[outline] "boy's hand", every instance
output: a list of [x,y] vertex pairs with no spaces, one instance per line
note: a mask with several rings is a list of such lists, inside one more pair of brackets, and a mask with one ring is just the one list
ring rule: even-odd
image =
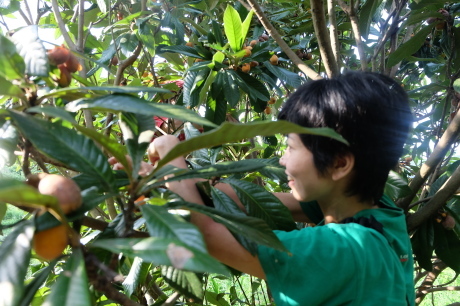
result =
[[180,142],[178,138],[172,135],[166,135],[156,138],[149,146],[148,151],[149,159],[151,162],[153,164],[166,155]]
[[[142,160],[141,165],[138,174],[143,177],[148,175],[153,170],[153,166],[143,161]],[[123,170],[124,168],[122,164],[118,162],[118,160],[114,157],[110,157],[108,160],[109,164],[113,165],[113,170]],[[132,165],[132,160],[130,156],[126,155],[126,156],[128,163]]]

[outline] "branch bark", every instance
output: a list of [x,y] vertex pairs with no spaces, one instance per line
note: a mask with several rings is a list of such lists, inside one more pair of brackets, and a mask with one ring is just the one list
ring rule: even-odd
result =
[[314,80],[321,79],[323,78],[315,71],[306,65],[291,49],[282,38],[278,32],[269,21],[259,5],[255,0],[248,0],[248,2],[252,8],[262,24],[269,34],[271,36],[272,36],[281,49],[291,60],[299,69],[301,71],[308,77]]
[[329,23],[329,32],[332,50],[333,54],[339,70],[340,70],[340,44],[338,38],[338,34],[336,18],[335,9],[336,4],[336,0],[327,0],[328,9]]
[[457,190],[460,186],[460,167],[458,167],[452,175],[443,185],[433,197],[430,201],[429,201],[421,208],[415,213],[411,215],[407,218],[407,223],[409,231],[411,231],[414,229],[430,216],[439,210],[452,196]]
[[57,0],[52,0],[51,2],[54,15],[62,35],[66,43],[71,50],[76,50],[76,46],[69,35],[65,26],[65,24],[60,14],[59,8]]
[[418,191],[427,179],[431,173],[435,170],[437,165],[441,162],[457,138],[460,133],[460,113],[458,110],[453,119],[442,136],[438,144],[434,149],[432,153],[427,160],[422,166],[419,171],[412,180],[409,185],[412,190],[412,194],[401,200],[396,203],[402,208],[407,211],[408,207]]
[[339,75],[340,72],[338,68],[338,65],[333,52],[329,35],[327,35],[328,31],[326,21],[324,7],[322,0],[310,0],[311,5],[312,17],[316,38],[317,37],[319,47],[321,56],[323,60],[324,66],[327,74],[329,78]]

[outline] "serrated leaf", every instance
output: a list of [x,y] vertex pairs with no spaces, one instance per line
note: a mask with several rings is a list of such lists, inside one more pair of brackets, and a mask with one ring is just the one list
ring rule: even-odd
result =
[[410,195],[412,192],[411,188],[408,185],[407,181],[406,181],[397,173],[393,171],[390,171],[386,184],[385,183],[384,194],[385,194],[394,200]]
[[362,6],[360,10],[359,17],[359,26],[361,35],[367,40],[369,32],[369,29],[372,22],[372,19],[375,13],[380,5],[382,1],[383,0],[376,0],[372,1],[366,1]]
[[24,59],[19,55],[13,42],[6,37],[0,34],[0,75],[8,80],[20,79],[24,77],[25,70],[25,66]]
[[287,83],[289,85],[295,88],[299,87],[301,84],[302,80],[299,75],[295,73],[280,67],[272,65],[269,61],[265,61],[263,64],[268,70],[278,78],[283,81]]
[[167,238],[172,238],[180,241],[189,246],[197,249],[201,252],[206,253],[206,247],[202,236],[199,230],[192,224],[187,222],[178,216],[170,213],[163,207],[151,205],[142,205],[141,210],[146,221],[146,224],[149,232],[152,237]]
[[220,71],[217,78],[221,78],[222,80],[224,95],[230,106],[235,107],[239,101],[240,97],[239,87],[238,86],[232,75],[232,74],[227,71],[223,70],[225,71]]
[[205,272],[229,275],[228,270],[216,260],[209,255],[187,245],[178,240],[165,238],[150,237],[142,239],[136,238],[127,238],[98,240],[89,246],[105,249],[115,253],[122,253],[126,256],[133,257],[139,257],[148,262],[151,262],[157,265],[163,265],[172,266],[181,269],[198,272]]
[[132,168],[130,176],[136,179],[147,148],[153,138],[155,129],[155,122],[150,115],[135,114],[129,113],[123,113],[120,117],[119,124],[123,134],[123,138],[128,149],[128,152],[132,160]]
[[421,267],[427,271],[432,271],[432,263],[431,259],[433,254],[434,248],[434,238],[433,223],[432,219],[428,219],[428,220],[420,225],[417,230],[411,238],[411,241],[414,255],[416,260]]
[[83,109],[92,109],[102,111],[114,111],[127,112],[139,114],[178,119],[184,121],[188,121],[207,126],[215,126],[214,124],[201,117],[195,112],[187,109],[183,107],[164,103],[150,103],[145,100],[129,95],[115,94],[92,99],[85,99],[72,102],[66,105],[66,109],[73,112]]
[[321,136],[330,137],[336,140],[347,144],[346,140],[330,128],[306,128],[287,121],[280,120],[278,121],[265,121],[253,122],[245,124],[237,123],[225,122],[219,127],[209,132],[204,133],[192,139],[181,142],[162,159],[159,162],[156,169],[159,169],[170,161],[178,157],[199,149],[213,147],[227,143],[235,142],[257,136],[269,136],[277,134],[300,133],[311,134]]
[[256,99],[260,99],[266,101],[270,99],[268,91],[264,85],[259,81],[255,78],[247,74],[240,72],[236,72],[230,69],[227,74],[231,74],[233,79],[238,86],[240,88],[244,91],[249,94],[251,98]]
[[162,276],[166,283],[179,292],[187,297],[195,300],[194,303],[201,303],[203,296],[203,285],[201,280],[196,273],[180,270],[173,267],[166,267],[166,266],[161,269]]
[[207,58],[200,54],[199,53],[196,48],[180,45],[175,45],[177,46],[172,46],[162,47],[160,50],[163,52],[170,52],[177,53],[201,59],[205,59]]
[[457,273],[460,273],[460,239],[454,232],[450,230],[446,230],[442,225],[438,223],[434,223],[434,238],[435,252],[438,257],[452,269]]
[[18,31],[13,35],[13,39],[16,44],[16,48],[20,56],[24,59],[25,67],[25,73],[31,76],[41,76],[46,77],[49,73],[49,66],[47,53],[38,35],[38,25],[30,25]]
[[70,168],[94,176],[99,179],[100,184],[103,184],[107,190],[113,190],[114,178],[111,167],[105,156],[92,140],[74,131],[60,125],[59,122],[54,123],[33,117],[24,113],[10,111],[11,116],[16,125],[24,136],[31,141],[34,146],[41,151],[51,157],[65,164]]
[[247,216],[239,216],[216,210],[216,209],[202,205],[180,201],[168,203],[168,208],[175,209],[183,209],[190,210],[204,214],[210,217],[215,221],[224,225],[233,233],[239,234],[259,244],[265,245],[281,251],[288,252],[284,246],[279,240],[269,227],[266,222],[260,219]]
[[228,4],[224,13],[223,21],[224,25],[224,30],[230,45],[234,53],[241,50],[244,38],[242,34],[242,24],[241,19],[238,13],[232,6]]
[[405,43],[400,46],[392,53],[390,55],[387,62],[387,67],[391,67],[395,65],[407,57],[411,55],[420,49],[420,48],[431,31],[434,25],[427,25],[420,30],[409,40]]
[[0,299],[0,305],[11,306],[17,305],[20,301],[24,293],[24,279],[26,275],[30,259],[30,252],[32,240],[34,232],[34,228],[31,221],[27,221],[20,224],[10,233],[0,245],[0,286],[1,290]]
[[88,277],[87,277],[84,259],[81,251],[77,249],[74,249],[69,259],[63,272],[59,274],[55,284],[51,289],[43,305],[46,306],[60,306],[65,305],[80,306],[86,306],[92,304],[90,292],[88,286]]
[[260,160],[266,164],[267,165],[259,170],[258,170],[262,175],[267,177],[273,180],[278,180],[282,185],[282,183],[286,183],[288,182],[286,173],[285,172],[285,167],[279,164],[279,158],[275,157],[270,159],[264,160]]
[[[231,198],[227,194],[220,190],[214,187],[211,187],[211,193],[212,201],[216,209],[223,211],[230,214],[244,216],[246,215]],[[243,247],[245,247],[251,254],[256,255],[257,253],[257,244],[253,241],[247,239],[243,236],[234,232],[233,234]]]
[[296,229],[296,226],[291,214],[285,205],[275,196],[264,188],[255,184],[241,180],[231,179],[225,179],[223,182],[232,186],[238,196],[238,197],[245,207],[249,215],[263,220],[274,230],[279,230],[290,231]]

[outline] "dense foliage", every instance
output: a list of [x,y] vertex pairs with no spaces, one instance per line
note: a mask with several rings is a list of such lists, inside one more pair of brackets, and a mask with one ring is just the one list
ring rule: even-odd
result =
[[[456,192],[460,187],[459,155],[456,151],[460,125],[459,105],[460,97],[460,4],[436,0],[298,1],[242,1],[229,3],[221,0],[165,1],[44,0],[39,2],[10,0],[0,2],[0,168],[16,165],[29,181],[0,177],[0,220],[12,203],[29,214],[12,225],[2,225],[1,229],[11,231],[0,246],[1,305],[39,305],[46,301],[52,304],[71,305],[137,304],[172,305],[176,302],[219,305],[242,304],[271,304],[264,284],[252,278],[249,286],[242,290],[241,275],[220,264],[207,253],[201,234],[187,219],[186,210],[200,212],[227,226],[245,247],[252,251],[258,243],[284,250],[270,229],[290,229],[303,225],[294,223],[285,208],[270,192],[287,190],[285,172],[277,161],[284,147],[282,135],[290,132],[318,134],[342,140],[334,131],[306,129],[274,119],[284,100],[294,89],[309,79],[332,77],[345,70],[379,71],[398,80],[408,91],[415,119],[414,127],[406,146],[406,153],[387,181],[386,193],[406,211],[417,267],[416,281],[424,280],[417,292],[417,304],[430,292],[441,290],[432,283],[447,266],[460,274],[460,203]],[[59,174],[71,178],[81,190],[82,200],[74,211],[64,215],[56,194],[46,194],[35,181],[39,172]],[[215,208],[185,202],[165,189],[163,176],[175,173],[174,179],[203,178],[207,182],[199,185],[203,198],[212,198]],[[147,161],[146,149],[153,138],[163,133],[174,134],[184,140],[144,178],[138,175],[142,161]],[[38,255],[37,236],[44,233],[53,241],[63,233],[68,241],[62,256],[49,261]],[[236,190],[249,215],[243,214],[231,199],[213,187],[213,183],[223,179]],[[164,165],[171,159],[186,154],[191,168],[187,171]],[[124,170],[113,170],[107,159],[113,156],[124,166]],[[43,29],[64,41],[62,46],[43,34]],[[223,291],[215,279],[233,280]],[[11,21],[17,17],[24,21],[23,27]]]

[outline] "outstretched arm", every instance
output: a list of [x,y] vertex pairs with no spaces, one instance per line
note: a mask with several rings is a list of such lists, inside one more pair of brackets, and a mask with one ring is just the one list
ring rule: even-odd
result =
[[[260,278],[265,278],[265,274],[261,266],[259,259],[246,250],[234,237],[226,227],[219,223],[217,223],[209,217],[199,213],[191,212],[191,222],[197,226],[203,235],[209,252],[214,257],[223,263],[245,273],[253,275]],[[166,187],[180,196],[186,201],[203,205],[204,204],[196,186],[197,179],[187,179],[186,180],[176,181],[166,183]],[[180,142],[176,137],[169,135],[165,135],[154,140],[149,147],[149,156],[161,159],[173,148]],[[179,157],[168,163],[179,168],[187,168],[184,157]]]

